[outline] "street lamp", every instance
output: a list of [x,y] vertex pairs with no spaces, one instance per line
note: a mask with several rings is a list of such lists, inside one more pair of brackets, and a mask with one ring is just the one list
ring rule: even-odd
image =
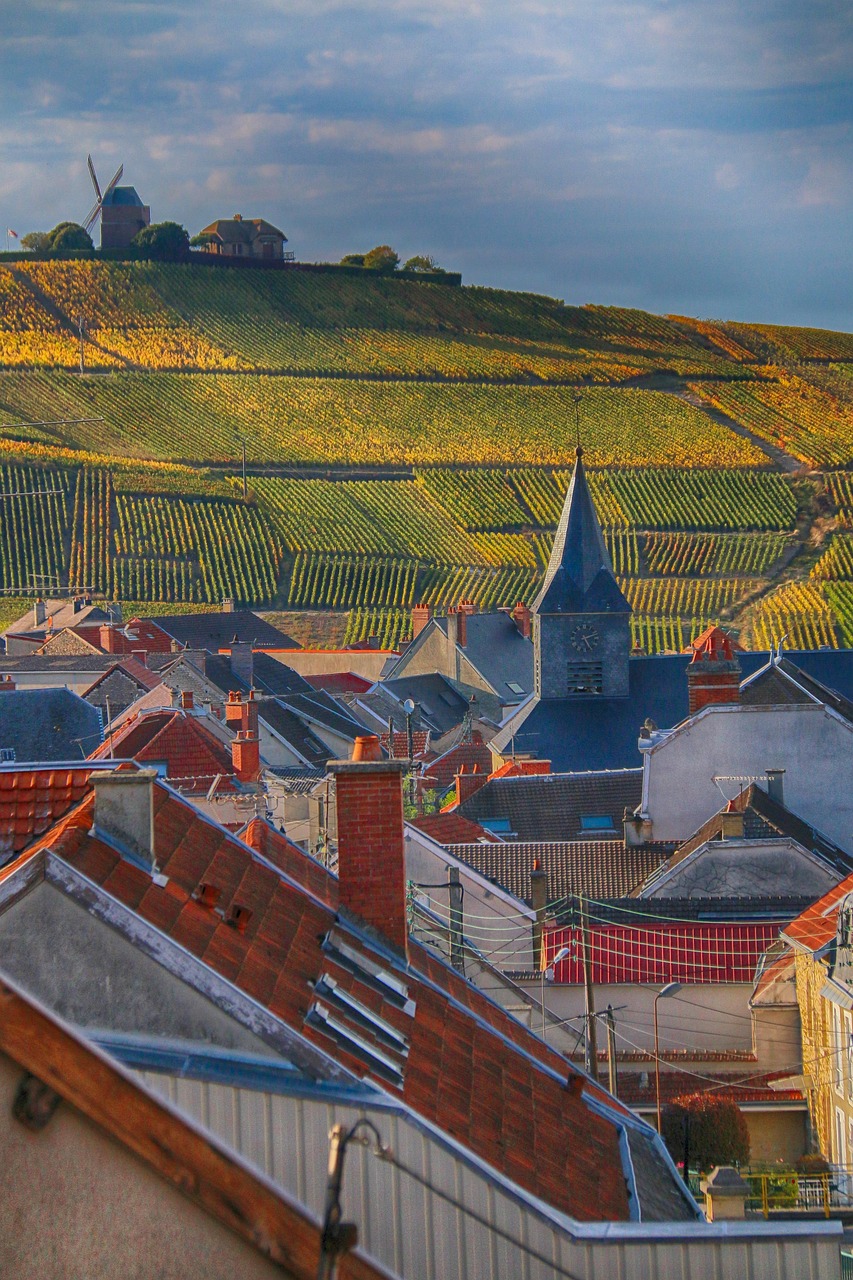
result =
[[553,981],[555,971],[554,966],[567,957],[570,953],[570,947],[564,946],[554,956],[549,966],[543,966],[540,971],[541,975],[541,997],[542,1027],[542,1037],[545,1041],[547,1037],[546,1019],[545,996],[545,981],[547,976],[549,982]]
[[677,982],[669,982],[655,995],[653,1004],[654,1026],[655,1085],[656,1097],[657,1131],[661,1134],[660,1064],[659,1055],[658,1004],[660,999],[674,994],[681,989],[682,984]]

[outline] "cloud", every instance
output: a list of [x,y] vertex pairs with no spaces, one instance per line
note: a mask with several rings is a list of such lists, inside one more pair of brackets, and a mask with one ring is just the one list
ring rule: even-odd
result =
[[511,285],[567,297],[680,311],[850,326],[847,230],[850,218],[853,36],[849,9],[833,0],[767,0],[755,6],[728,0],[432,0],[241,0],[132,0],[35,0],[7,9],[0,53],[0,151],[5,219],[27,229],[82,214],[91,197],[84,157],[91,149],[100,172],[120,162],[156,217],[175,217],[194,231],[225,211],[256,211],[285,227],[295,250],[305,258],[328,258],[387,239],[403,253],[426,251],[478,282]]

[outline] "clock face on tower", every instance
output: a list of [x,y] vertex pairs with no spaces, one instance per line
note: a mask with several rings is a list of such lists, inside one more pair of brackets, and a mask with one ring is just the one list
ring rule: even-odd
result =
[[574,650],[580,654],[588,654],[595,650],[600,641],[599,633],[595,625],[589,622],[583,622],[574,627],[570,634],[570,642]]

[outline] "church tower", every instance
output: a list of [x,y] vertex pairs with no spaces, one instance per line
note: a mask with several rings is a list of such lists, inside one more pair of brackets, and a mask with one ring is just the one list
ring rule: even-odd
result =
[[555,699],[628,696],[628,664],[631,645],[630,628],[631,606],[618,586],[590,492],[582,460],[582,449],[578,445],[574,471],[560,519],[546,577],[533,605],[536,694],[542,699]]

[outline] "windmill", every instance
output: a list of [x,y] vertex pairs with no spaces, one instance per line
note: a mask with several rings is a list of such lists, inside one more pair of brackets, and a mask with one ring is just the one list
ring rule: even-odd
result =
[[97,199],[95,204],[89,213],[84,223],[85,230],[90,233],[101,213],[104,202],[112,193],[123,174],[123,164],[121,164],[102,195],[97,178],[91,155],[87,155],[87,162],[90,175]]

